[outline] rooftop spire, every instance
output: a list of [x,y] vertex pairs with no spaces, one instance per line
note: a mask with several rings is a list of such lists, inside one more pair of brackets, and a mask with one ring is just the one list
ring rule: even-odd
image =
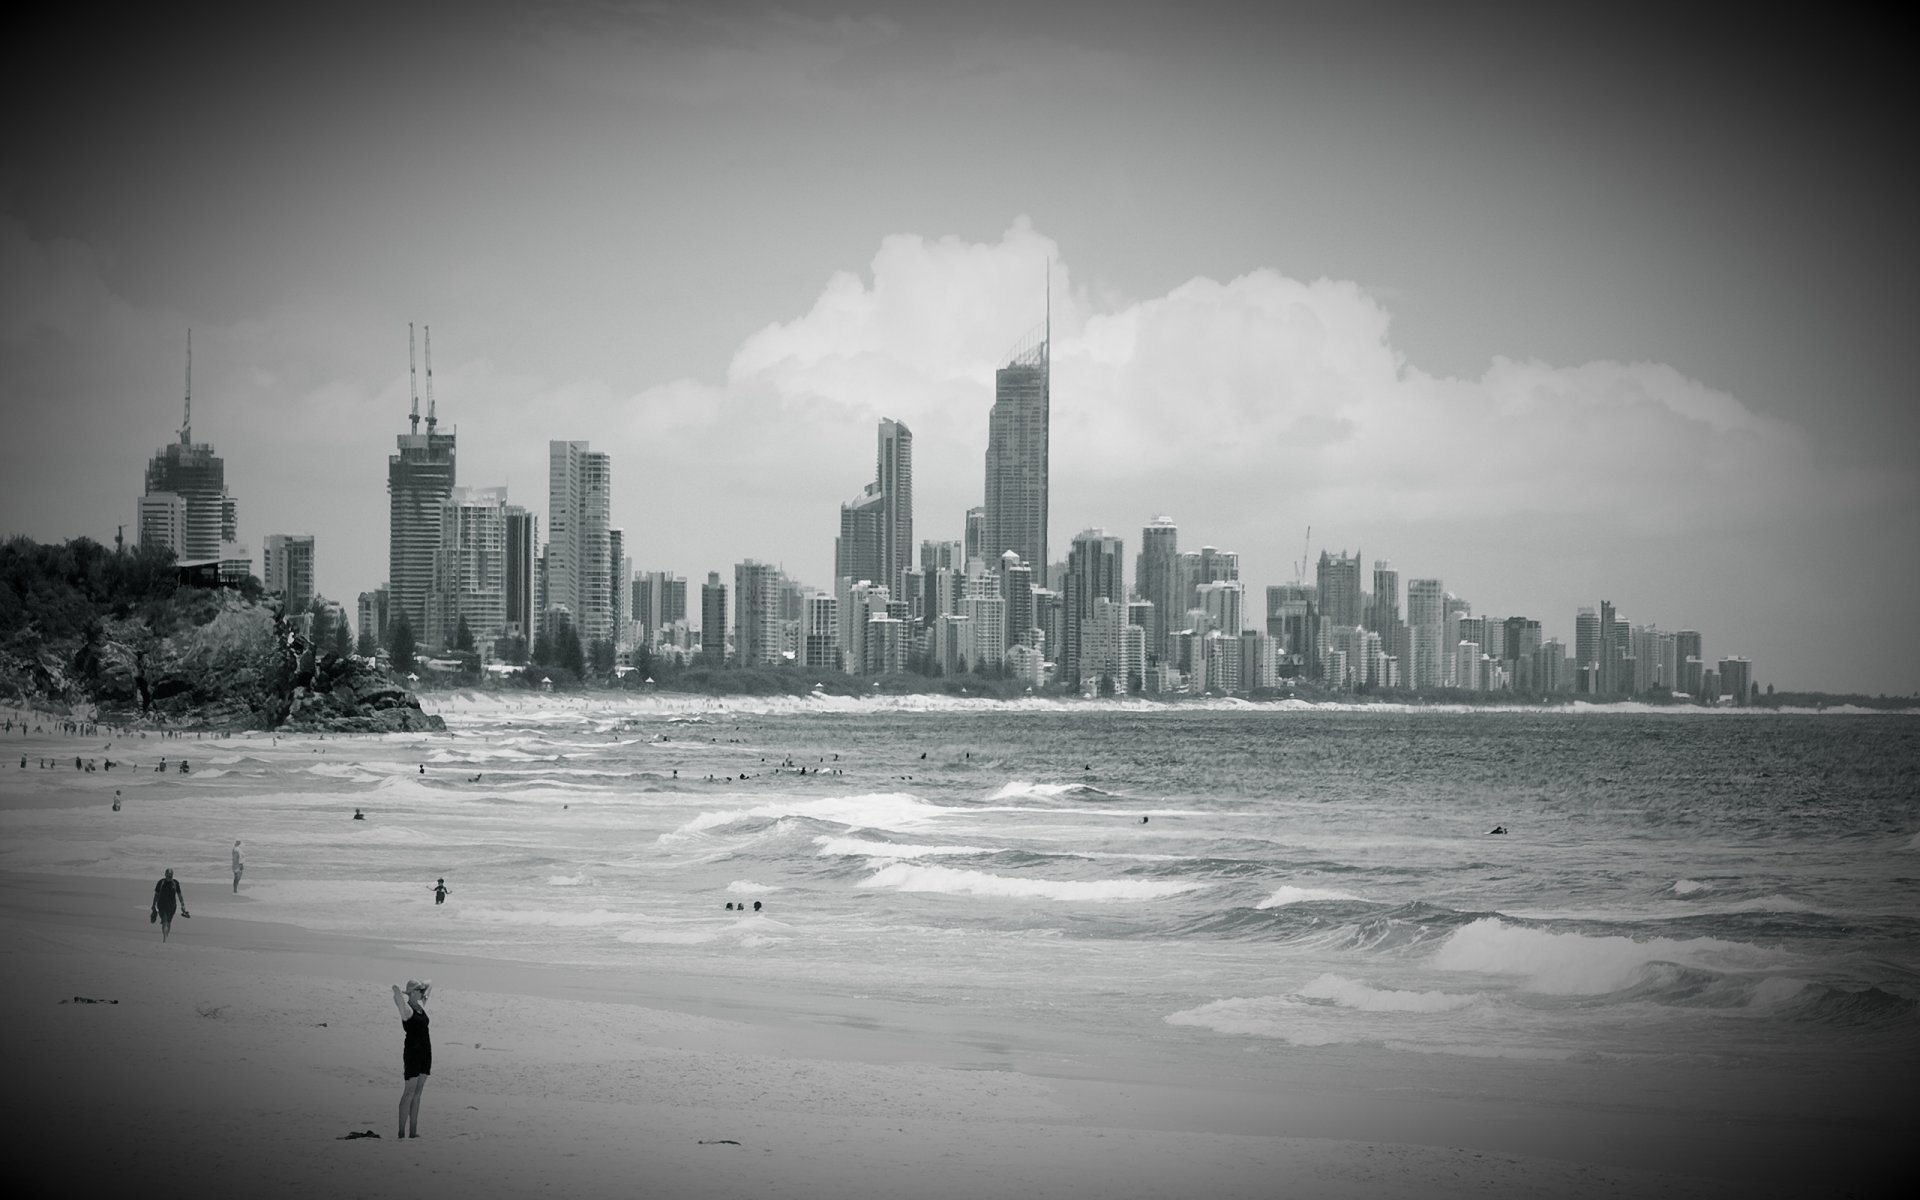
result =
[[424,328],[427,395],[429,406],[427,421],[429,435],[433,434],[437,425],[437,419],[433,388],[433,374],[431,360],[431,342],[430,325]]
[[409,322],[409,365],[412,400],[410,420],[412,433],[417,435],[419,421],[417,375],[415,352],[415,341],[414,324]]
[[182,445],[191,444],[191,328],[187,332],[187,345],[185,379],[185,399],[183,421],[180,432],[180,441]]

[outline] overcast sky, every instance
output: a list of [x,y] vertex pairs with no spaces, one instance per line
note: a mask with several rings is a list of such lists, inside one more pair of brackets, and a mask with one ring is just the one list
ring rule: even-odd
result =
[[614,456],[613,512],[638,566],[700,577],[754,556],[827,588],[839,505],[872,477],[876,421],[902,419],[916,432],[916,538],[955,538],[980,494],[993,369],[1054,297],[1052,546],[1099,525],[1138,551],[1140,526],[1163,512],[1179,522],[1181,546],[1237,549],[1256,612],[1264,585],[1292,580],[1305,538],[1441,580],[1483,615],[1530,615],[1570,642],[1576,607],[1611,599],[1631,622],[1702,630],[1708,656],[1750,655],[1758,680],[1785,688],[1920,690],[1920,477],[1912,364],[1916,198],[1892,50],[1820,30],[1696,23],[1618,8],[1580,19],[1447,6],[1209,4],[684,6],[661,4],[312,12],[302,24],[241,27],[169,8],[149,26],[58,29],[4,84],[11,125],[0,173],[0,532],[107,540],[133,517],[146,460],[180,425],[186,328],[194,337],[194,437],[217,446],[255,559],[268,532],[313,532],[320,590],[346,603],[387,578],[386,456],[407,424],[407,322],[432,325],[440,418],[458,428],[460,483],[499,486],[544,517],[548,438],[586,439]]

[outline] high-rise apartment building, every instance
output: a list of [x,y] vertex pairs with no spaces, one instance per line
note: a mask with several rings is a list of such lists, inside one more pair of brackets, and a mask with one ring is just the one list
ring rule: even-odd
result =
[[[437,413],[432,394],[429,354],[429,407],[426,433],[421,433],[417,390],[413,397],[409,432],[396,437],[396,453],[389,456],[388,488],[390,500],[389,559],[390,629],[405,621],[418,641],[430,638],[427,607],[434,583],[436,558],[439,552],[442,505],[456,483],[456,434],[437,431]],[[410,361],[413,329],[410,325]]]
[[1719,694],[1730,698],[1735,706],[1747,706],[1751,703],[1752,687],[1752,664],[1748,658],[1741,656],[1720,659],[1718,672]]
[[1400,606],[1400,574],[1387,559],[1374,562],[1372,599],[1366,610],[1365,619],[1366,627],[1380,636],[1382,653],[1403,659],[1406,654],[1404,626]]
[[639,575],[633,583],[633,602],[634,620],[644,629],[643,640],[649,642],[657,641],[661,631],[687,619],[687,582],[684,578],[666,571],[648,571]]
[[709,572],[702,590],[702,603],[701,654],[706,666],[720,666],[726,663],[727,585],[722,582],[718,572]]
[[1359,553],[1333,555],[1323,550],[1317,565],[1318,608],[1324,627],[1351,628],[1362,624],[1363,610]]
[[609,560],[609,602],[611,609],[611,626],[616,647],[624,648],[630,644],[632,563],[628,556],[624,528],[613,528],[608,530]]
[[1408,686],[1417,689],[1439,688],[1449,673],[1443,660],[1449,656],[1449,649],[1445,644],[1447,598],[1441,579],[1409,579],[1407,586]]
[[[1083,628],[1094,612],[1094,600],[1103,598],[1123,605],[1125,598],[1123,574],[1123,541],[1101,529],[1088,528],[1073,539],[1068,559],[1064,591],[1064,646],[1060,662],[1069,686],[1078,687],[1082,684]],[[1120,619],[1124,622],[1124,609]]]
[[864,485],[861,494],[840,505],[840,531],[835,543],[835,578],[868,582],[892,588],[898,585],[886,583],[882,556],[883,528],[886,515],[886,499],[876,482]]
[[1186,602],[1181,593],[1180,563],[1178,547],[1178,526],[1170,517],[1157,516],[1142,529],[1142,547],[1136,561],[1135,593],[1153,606],[1148,628],[1148,656],[1156,664],[1166,656],[1169,633],[1178,630],[1174,624],[1184,613]]
[[1009,549],[1037,568],[1048,562],[1050,395],[1050,326],[1043,325],[1012,353],[1007,364],[996,372],[995,399],[990,415],[985,465],[984,520],[980,557],[992,564]]
[[375,590],[362,592],[358,595],[357,636],[370,639],[376,648],[386,643],[389,606],[389,588],[384,584]]
[[315,595],[314,570],[314,538],[312,534],[268,534],[264,540],[263,552],[262,579],[265,592],[281,594],[284,613],[291,615],[306,611]]
[[537,585],[538,543],[538,517],[521,506],[509,504],[505,509],[506,530],[504,576],[505,630],[508,635],[526,639],[529,647],[537,633],[537,615],[541,608]]
[[734,659],[741,666],[758,666],[780,662],[782,653],[781,626],[781,595],[784,576],[776,566],[749,559],[736,564],[734,580]]
[[427,624],[415,634],[423,646],[454,647],[459,626],[464,621],[477,649],[486,650],[505,631],[507,602],[507,489],[503,487],[474,488],[454,487],[442,502],[434,584],[429,596]]
[[549,491],[547,561],[547,607],[565,607],[572,615],[573,626],[584,646],[614,637],[613,571],[610,530],[610,455],[590,451],[588,441],[552,440],[549,444]]
[[964,571],[968,562],[982,558],[984,552],[986,521],[986,509],[982,506],[967,509],[965,516],[962,544],[962,560],[954,566]]
[[879,524],[880,581],[893,588],[896,596],[903,594],[902,575],[912,567],[913,535],[913,434],[904,423],[889,419],[881,421],[878,428],[875,482],[883,501]]

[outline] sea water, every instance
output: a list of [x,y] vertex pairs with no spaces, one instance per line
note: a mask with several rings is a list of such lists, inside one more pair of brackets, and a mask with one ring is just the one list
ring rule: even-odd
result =
[[[230,889],[226,855],[237,837],[249,864],[240,899],[221,914],[388,938],[405,948],[768,981],[910,1004],[960,1006],[990,1022],[1057,1013],[1097,1028],[1251,1045],[1354,1046],[1464,1058],[1657,1060],[1751,1065],[1916,1052],[1920,1028],[1920,721],[1908,716],[1650,711],[1301,710],[1295,707],[596,700],[443,699],[448,733],[378,737],[250,736],[116,745],[126,774],[47,773],[28,783],[102,791],[99,804],[8,810],[0,867],[144,879],[174,865],[190,900]],[[160,753],[191,760],[192,775],[150,771]],[[124,811],[108,811],[110,788],[126,790]]]

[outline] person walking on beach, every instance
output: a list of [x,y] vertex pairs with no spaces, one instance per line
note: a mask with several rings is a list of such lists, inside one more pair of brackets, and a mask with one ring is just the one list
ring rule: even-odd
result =
[[244,860],[240,841],[236,840],[232,850],[231,857],[233,880],[233,891],[236,895],[244,869]]
[[157,921],[161,926],[164,942],[168,939],[171,924],[177,907],[182,917],[191,917],[185,907],[183,892],[172,868],[166,868],[162,879],[156,882],[149,922]]
[[399,985],[393,985],[393,999],[400,1014],[405,1037],[403,1049],[403,1093],[398,1106],[398,1138],[418,1137],[417,1127],[421,1093],[431,1071],[432,1052],[429,1031],[429,1019],[425,1006],[431,983],[409,980],[404,989]]

